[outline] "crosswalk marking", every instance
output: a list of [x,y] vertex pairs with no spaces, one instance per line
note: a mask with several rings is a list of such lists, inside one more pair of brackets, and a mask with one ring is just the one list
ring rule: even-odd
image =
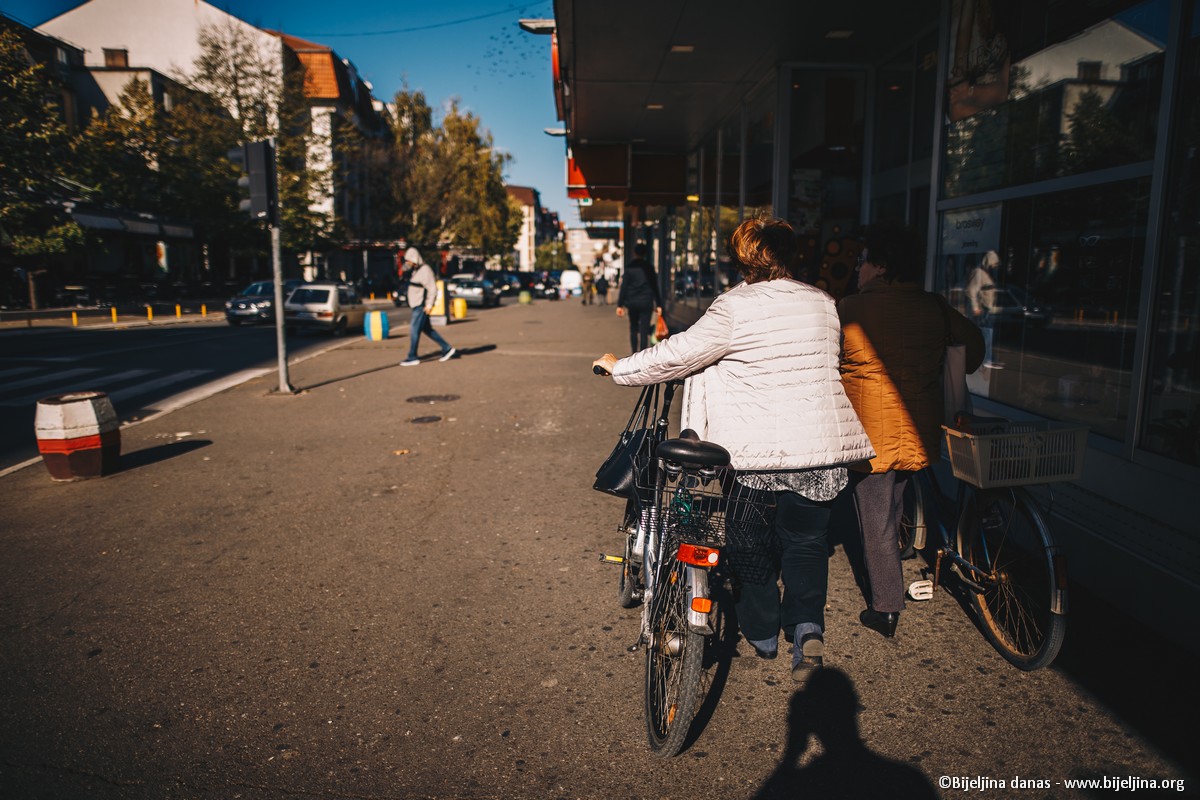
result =
[[[44,389],[20,397],[0,399],[0,405],[9,406],[16,406],[34,403],[45,397],[72,391],[80,391],[87,390],[104,391],[104,387],[153,373],[148,369],[134,369],[109,375],[99,376],[93,379],[89,379],[89,385],[85,386],[78,381],[58,385],[52,388]],[[81,370],[66,370],[47,376],[51,379],[62,379],[72,373],[80,372],[89,373],[98,371],[94,369],[85,369]]]
[[140,394],[207,374],[211,370],[185,370],[148,381],[120,390],[108,393],[109,399],[115,403]]
[[5,391],[9,391],[77,376],[93,373],[99,370],[95,368],[75,368],[41,375],[23,380],[7,383],[2,387]]

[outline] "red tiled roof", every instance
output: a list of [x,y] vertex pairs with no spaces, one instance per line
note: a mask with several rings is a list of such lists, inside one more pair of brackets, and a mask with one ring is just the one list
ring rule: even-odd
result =
[[509,195],[525,206],[537,206],[536,192],[533,188],[521,186],[509,185],[505,187]]
[[304,93],[307,98],[318,99],[334,99],[340,96],[339,86],[333,52],[330,47],[307,41],[297,37],[274,31],[268,32],[280,38],[288,48],[295,52],[304,69]]

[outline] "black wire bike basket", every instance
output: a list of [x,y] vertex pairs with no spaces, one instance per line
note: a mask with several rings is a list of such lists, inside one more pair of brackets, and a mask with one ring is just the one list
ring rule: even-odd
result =
[[729,468],[682,469],[648,454],[641,457],[635,475],[637,503],[642,524],[655,531],[664,545],[663,552],[672,554],[681,542],[719,548],[722,568],[739,582],[760,584],[769,581],[776,576],[779,547],[773,529],[774,501],[771,493],[746,487],[735,480],[735,471]]

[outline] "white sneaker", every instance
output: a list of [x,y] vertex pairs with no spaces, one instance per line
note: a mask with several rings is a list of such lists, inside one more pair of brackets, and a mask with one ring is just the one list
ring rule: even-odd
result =
[[447,361],[456,355],[457,351],[455,347],[451,347],[450,350],[443,354],[439,359],[440,362],[444,362]]
[[418,359],[407,359],[399,364],[402,366],[415,366],[421,363]]

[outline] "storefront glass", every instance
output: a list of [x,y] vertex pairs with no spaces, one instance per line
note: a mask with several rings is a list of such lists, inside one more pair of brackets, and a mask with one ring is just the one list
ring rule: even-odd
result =
[[985,365],[967,380],[973,393],[1049,418],[1087,423],[1093,431],[1115,439],[1124,439],[1130,397],[1150,183],[1148,178],[1023,198],[943,213],[941,256],[935,281],[952,305],[981,326],[987,346]]
[[[865,93],[866,77],[864,71],[795,69],[791,73],[790,137],[787,166],[788,194],[788,217],[799,237],[800,263],[804,279],[840,298],[849,288],[855,260],[862,244],[855,238],[861,220]],[[903,158],[907,158],[907,144],[903,145]]]
[[1200,465],[1200,110],[1195,99],[1200,96],[1200,3],[1193,0],[1176,91],[1178,112],[1172,118],[1172,147],[1168,171],[1165,227],[1162,242],[1162,258],[1152,320],[1149,379],[1141,446],[1148,450],[1193,465]]
[[1149,0],[1137,4],[1106,2],[1083,4],[1017,0],[1008,4],[986,0],[952,0],[951,8],[943,196],[949,198],[1102,169],[1152,160],[1171,0]]
[[767,82],[750,101],[745,118],[745,212],[746,216],[769,215],[773,213],[773,193],[775,173],[774,155],[775,143],[776,88],[773,82]]

